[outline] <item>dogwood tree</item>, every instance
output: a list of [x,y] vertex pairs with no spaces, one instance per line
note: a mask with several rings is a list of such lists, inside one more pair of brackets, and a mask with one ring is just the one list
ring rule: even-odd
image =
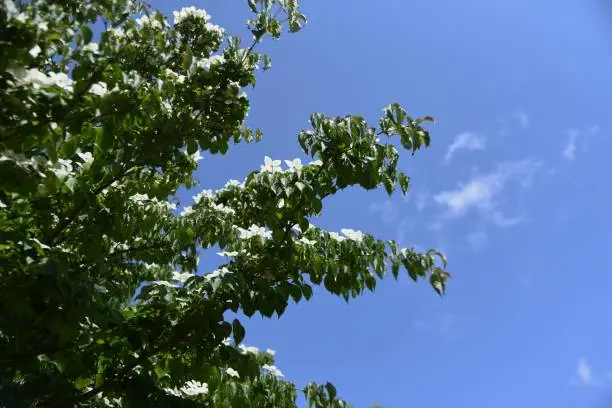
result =
[[[281,316],[289,303],[310,300],[314,284],[348,300],[374,288],[383,276],[424,278],[441,294],[447,279],[444,256],[433,250],[423,254],[355,230],[327,231],[311,224],[322,211],[324,199],[349,186],[407,193],[409,178],[398,170],[399,146],[412,153],[431,142],[422,124],[432,118],[411,118],[397,103],[388,105],[374,128],[360,116],[329,117],[316,113],[310,118],[311,128],[298,134],[300,146],[313,161],[265,159],[263,165],[239,181],[229,181],[222,190],[201,190],[190,203],[178,203],[177,189],[196,187],[194,173],[202,156],[228,153],[230,144],[258,141],[263,134],[244,125],[250,103],[242,89],[255,84],[255,71],[270,68],[270,59],[256,50],[263,37],[301,30],[306,21],[295,0],[249,0],[253,16],[247,23],[254,40],[246,44],[213,23],[206,11],[189,6],[168,17],[135,0],[2,0],[0,16],[0,405],[10,407],[124,406],[129,407],[295,407],[297,393],[302,391],[312,406],[345,407],[332,384],[293,385],[274,365],[274,353],[243,345],[245,330],[237,316]],[[198,250],[221,247],[218,270],[198,270]]]

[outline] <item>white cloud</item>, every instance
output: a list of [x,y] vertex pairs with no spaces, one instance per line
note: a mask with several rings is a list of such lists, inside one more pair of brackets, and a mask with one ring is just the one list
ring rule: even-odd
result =
[[417,223],[415,219],[408,217],[403,217],[399,222],[397,227],[397,231],[396,240],[401,247],[406,246],[406,242],[410,232],[414,232],[414,229]]
[[394,203],[387,199],[384,203],[374,203],[370,205],[369,210],[370,213],[380,213],[382,221],[386,226],[394,222],[399,215],[399,211],[397,207]]
[[427,317],[427,320],[421,319],[414,322],[413,327],[414,330],[427,333],[444,340],[448,342],[452,342],[458,340],[461,334],[461,330],[456,318],[453,314],[447,313],[440,313]]
[[576,143],[578,135],[578,132],[574,130],[569,131],[568,139],[562,152],[562,157],[567,160],[571,161],[575,160],[576,148]]
[[429,195],[425,193],[418,193],[415,200],[415,205],[417,209],[417,210],[422,211],[427,205],[429,199]]
[[593,126],[588,129],[584,131],[582,131],[575,129],[571,129],[567,131],[567,140],[561,153],[561,156],[565,159],[569,161],[574,161],[576,157],[577,150],[579,149],[584,150],[586,147],[586,139],[591,137],[597,134],[599,130],[598,126]]
[[478,230],[472,232],[467,235],[467,240],[471,247],[476,251],[481,250],[487,244],[488,238],[484,230]]
[[571,382],[575,385],[580,386],[600,386],[604,385],[604,378],[600,377],[593,369],[593,368],[586,358],[582,357],[578,361],[576,368],[574,380]]
[[486,146],[484,137],[480,135],[469,132],[465,132],[457,135],[454,140],[449,146],[446,153],[445,157],[445,161],[449,162],[454,154],[458,150],[484,150]]
[[516,110],[518,111],[515,111],[513,115],[512,115],[514,119],[516,119],[521,127],[521,128],[526,129],[530,126],[530,119],[527,113],[521,110]]
[[473,178],[468,183],[460,184],[457,189],[451,190],[443,191],[434,196],[434,201],[441,205],[446,206],[451,216],[458,216],[462,215],[472,208],[487,212],[495,219],[501,220],[500,216],[495,213],[494,209],[496,204],[494,200],[503,190],[507,183],[512,180],[518,180],[522,186],[529,186],[533,176],[541,164],[532,160],[524,160],[516,162],[512,162],[501,164],[492,172],[478,175]]

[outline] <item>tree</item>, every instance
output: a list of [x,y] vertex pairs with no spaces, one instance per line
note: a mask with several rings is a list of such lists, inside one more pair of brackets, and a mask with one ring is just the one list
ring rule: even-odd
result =
[[[314,284],[347,301],[374,287],[388,272],[397,280],[403,267],[412,279],[426,278],[440,295],[447,279],[444,256],[434,250],[421,254],[358,231],[328,232],[309,223],[323,208],[323,200],[350,186],[408,191],[409,177],[398,171],[399,145],[412,153],[430,143],[429,133],[420,125],[432,118],[413,119],[396,103],[386,107],[376,129],[359,116],[334,117],[312,114],[311,129],[298,134],[300,146],[313,161],[303,165],[299,159],[283,162],[266,157],[261,169],[214,192],[206,189],[194,197],[194,204],[177,209],[177,189],[197,186],[194,173],[202,154],[226,154],[230,144],[260,140],[262,133],[244,125],[250,102],[241,89],[255,84],[255,70],[270,68],[270,60],[254,48],[266,36],[279,37],[284,28],[296,33],[306,22],[295,0],[248,1],[255,17],[247,22],[255,40],[248,47],[213,23],[205,11],[190,7],[174,13],[173,22],[136,0],[44,0],[17,3],[3,0],[0,17],[0,403],[4,406],[68,407],[73,406],[176,407],[293,407],[298,389],[274,367],[274,355],[242,344],[246,332],[239,319],[227,318],[228,314],[281,316],[290,301],[310,300]],[[342,407],[333,385],[309,383],[302,391],[314,406]],[[198,272],[198,249],[220,246],[223,263],[211,273]],[[94,43],[93,23],[103,23],[104,29]]]

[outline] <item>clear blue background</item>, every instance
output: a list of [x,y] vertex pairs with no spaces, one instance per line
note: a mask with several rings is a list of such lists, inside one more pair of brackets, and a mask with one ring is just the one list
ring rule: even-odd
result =
[[[356,228],[412,246],[445,250],[454,276],[445,299],[439,299],[427,285],[408,281],[382,283],[375,294],[368,294],[348,305],[320,291],[311,302],[290,306],[281,320],[254,318],[248,323],[247,344],[277,349],[277,367],[300,386],[311,380],[334,382],[342,396],[360,408],[377,402],[386,407],[455,408],[556,407],[603,407],[612,403],[612,332],[610,324],[612,277],[610,270],[612,195],[610,191],[612,20],[599,0],[460,0],[310,1],[302,6],[310,22],[303,32],[261,45],[273,57],[272,71],[259,74],[257,88],[247,91],[252,101],[249,124],[264,129],[265,139],[260,144],[234,146],[225,158],[204,156],[198,176],[204,188],[219,188],[229,178],[241,179],[263,162],[264,153],[276,159],[289,159],[301,155],[295,134],[306,126],[309,115],[316,111],[330,115],[361,114],[375,123],[385,105],[397,100],[414,116],[433,115],[438,121],[432,128],[433,147],[413,157],[404,154],[402,165],[414,178],[409,199],[349,189],[326,203],[325,216],[315,222],[328,229]],[[215,22],[231,32],[244,34],[243,22],[249,15],[246,1],[209,0],[192,3],[157,0],[152,4],[165,12],[191,5],[207,9]],[[454,215],[439,193],[460,190],[476,179],[487,196],[463,196],[466,211]],[[464,131],[483,141],[483,149],[456,149],[450,160],[444,160],[450,145]],[[215,258],[202,261],[212,267]]]

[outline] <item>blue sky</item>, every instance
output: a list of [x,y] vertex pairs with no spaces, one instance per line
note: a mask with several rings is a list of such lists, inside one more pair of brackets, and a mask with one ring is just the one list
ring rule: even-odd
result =
[[[447,254],[454,277],[445,298],[440,300],[426,284],[389,281],[349,305],[320,291],[311,302],[289,307],[281,320],[252,319],[247,325],[247,344],[277,350],[277,367],[300,386],[311,380],[334,382],[341,395],[360,408],[377,402],[386,407],[504,408],[509,407],[602,407],[612,402],[612,331],[610,325],[612,280],[609,251],[612,195],[609,189],[611,116],[612,22],[604,19],[600,2],[571,0],[511,1],[451,0],[361,2],[338,0],[332,2],[306,1],[302,9],[310,20],[303,32],[263,44],[273,61],[272,71],[260,73],[256,89],[246,90],[253,101],[248,123],[265,131],[263,143],[235,146],[226,157],[204,157],[198,176],[204,188],[220,188],[228,178],[240,179],[263,162],[264,155],[286,160],[301,155],[296,136],[315,110],[329,115],[360,114],[375,122],[386,104],[397,100],[414,116],[431,115],[438,119],[432,130],[433,146],[414,157],[405,154],[401,165],[412,177],[412,191],[407,199],[351,189],[326,202],[325,215],[315,223],[328,229],[355,228],[422,248],[437,247]],[[214,21],[232,32],[244,33],[243,22],[248,16],[247,2],[212,0],[193,2],[158,0],[152,4],[166,12],[191,5],[207,9]]]

